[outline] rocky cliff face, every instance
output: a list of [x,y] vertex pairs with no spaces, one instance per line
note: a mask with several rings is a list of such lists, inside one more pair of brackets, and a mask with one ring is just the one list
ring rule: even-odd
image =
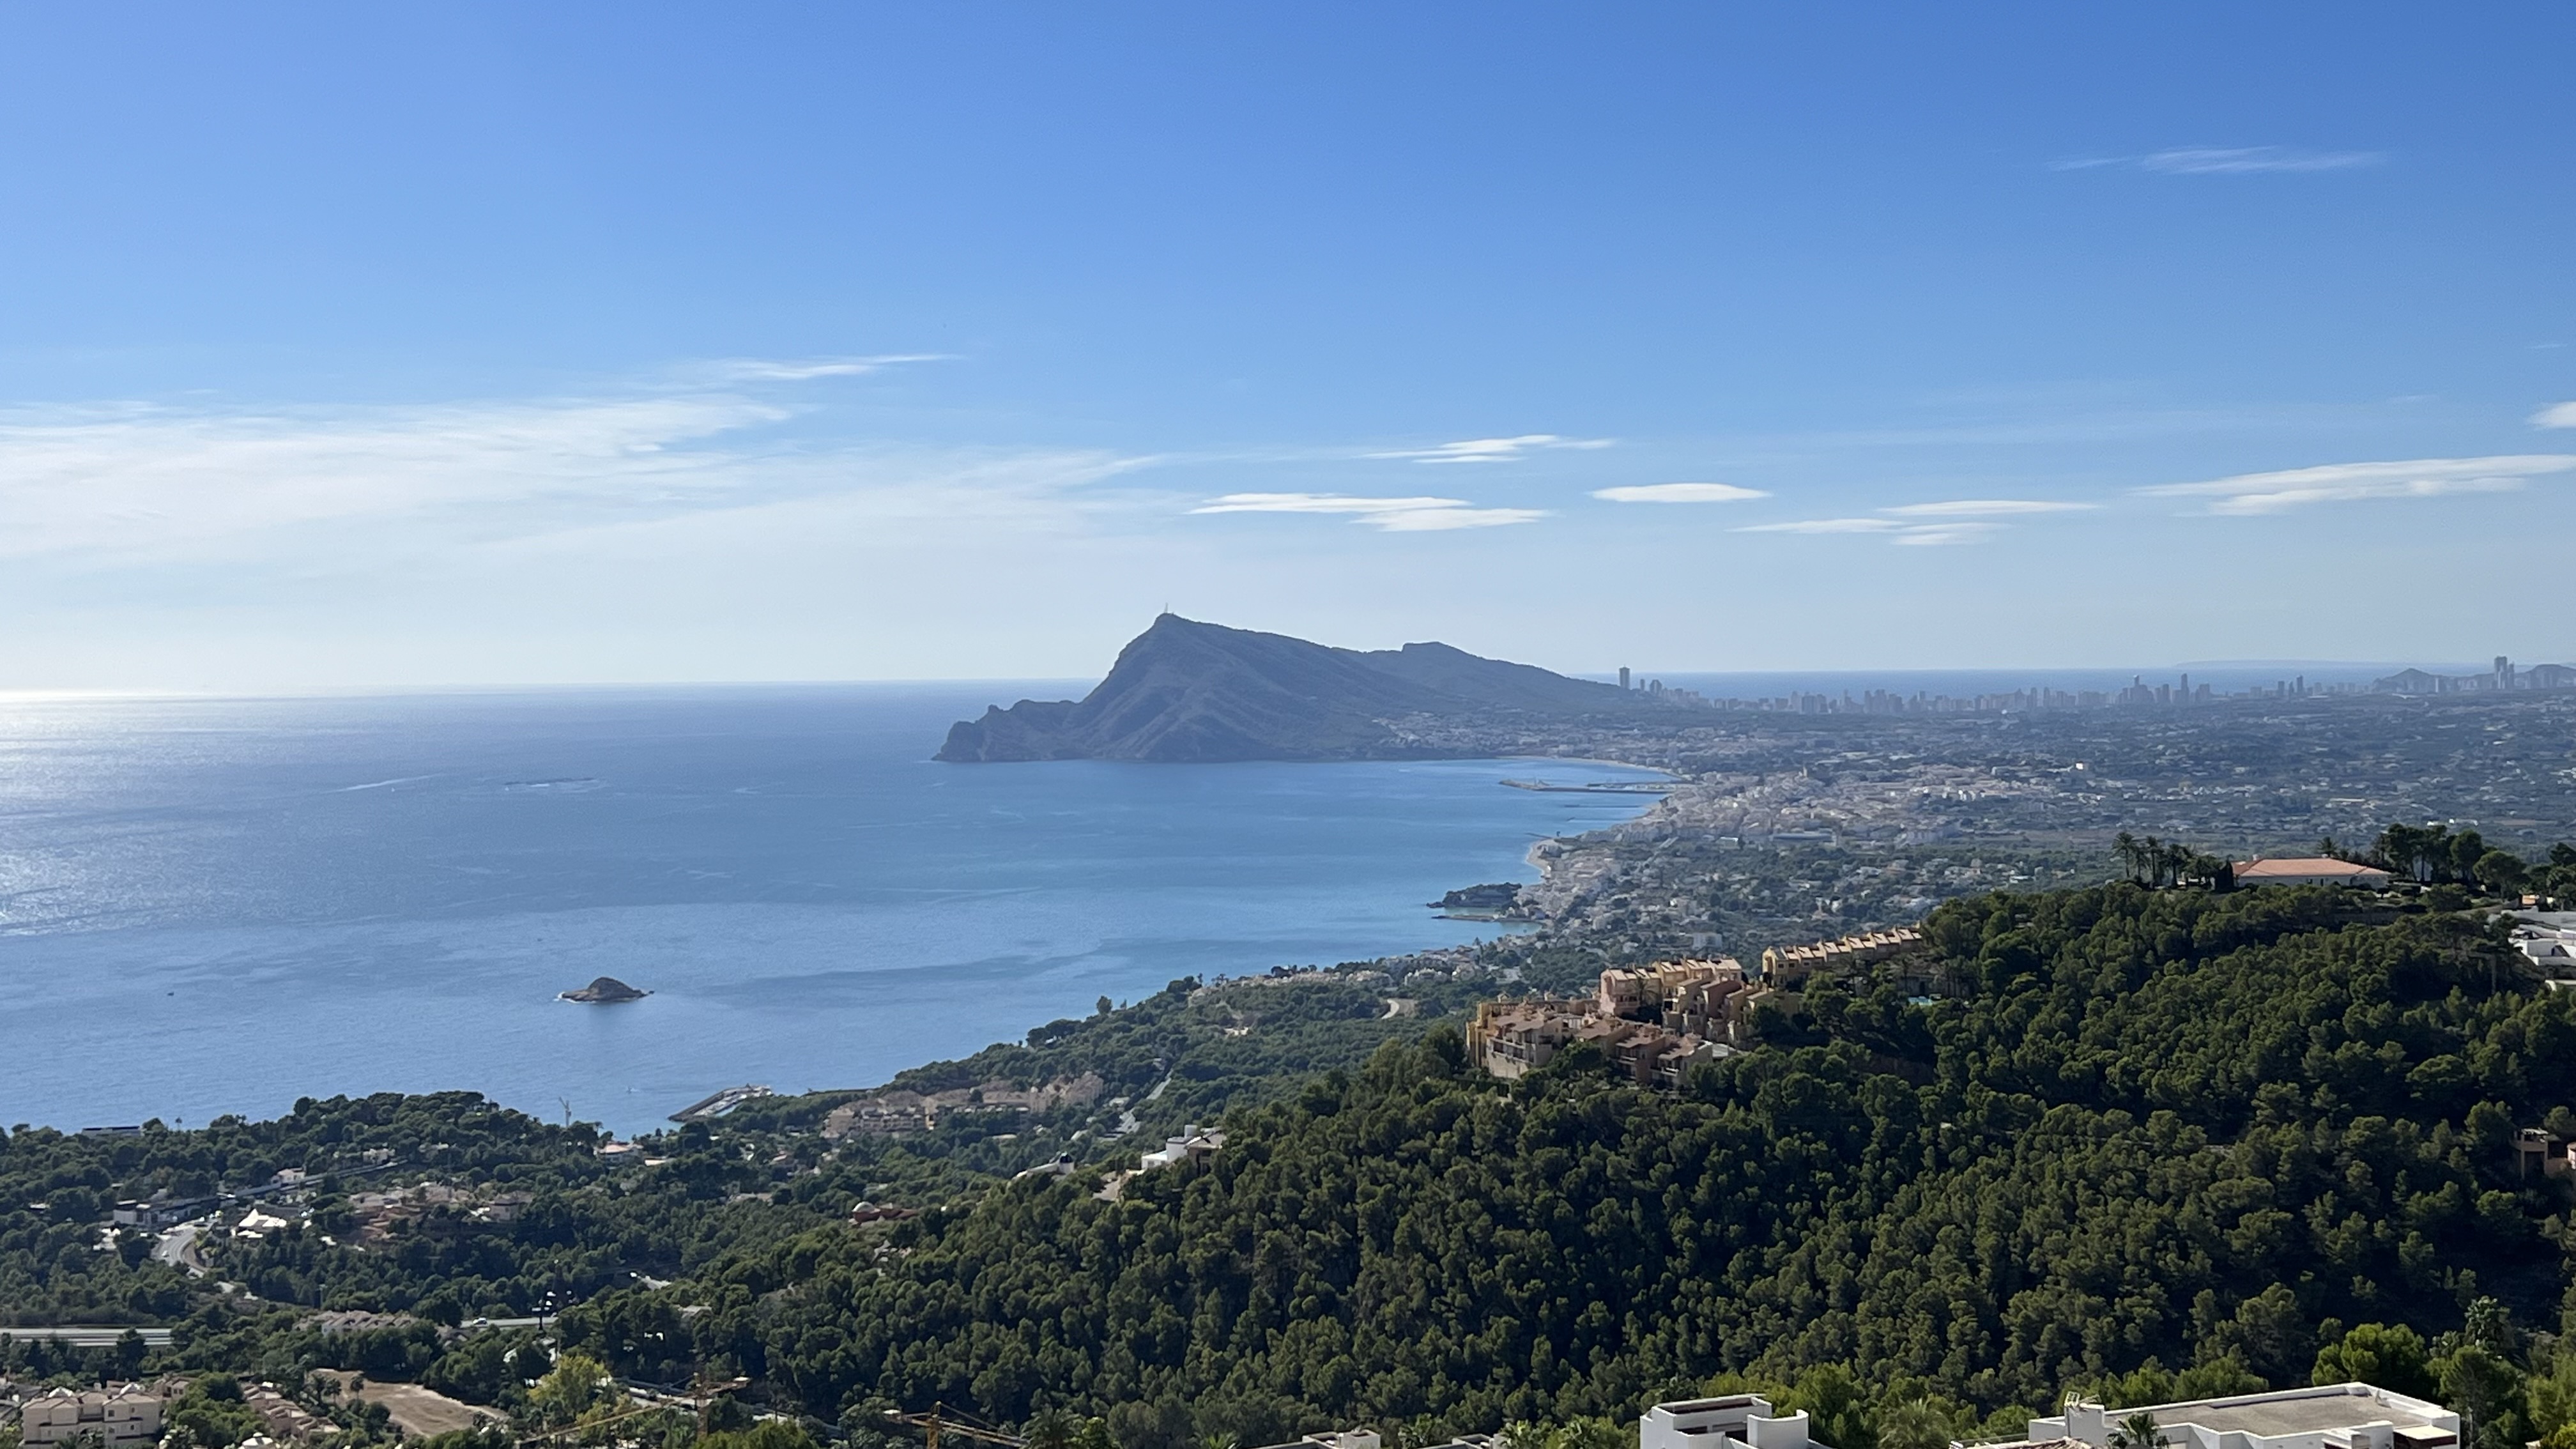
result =
[[1409,644],[1399,650],[1364,652],[1332,648],[1284,636],[1226,628],[1165,614],[1125,648],[1103,682],[1081,701],[1024,701],[954,725],[937,759],[954,762],[1097,759],[1179,762],[1393,758],[1444,753],[1410,742],[1394,722],[1409,717],[1454,720],[1480,716],[1566,716],[1640,708],[1642,696],[1528,666],[1481,658],[1441,644]]

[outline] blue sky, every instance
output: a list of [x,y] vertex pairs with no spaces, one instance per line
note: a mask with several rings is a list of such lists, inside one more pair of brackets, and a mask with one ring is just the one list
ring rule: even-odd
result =
[[461,682],[1074,676],[1094,673],[1157,609],[1370,647],[1429,637],[1570,670],[2129,665],[2226,658],[2455,659],[2576,656],[2558,543],[2576,517],[2576,122],[2563,71],[2576,20],[2564,7],[2229,6],[481,5],[0,7],[0,640],[0,687],[244,688]]

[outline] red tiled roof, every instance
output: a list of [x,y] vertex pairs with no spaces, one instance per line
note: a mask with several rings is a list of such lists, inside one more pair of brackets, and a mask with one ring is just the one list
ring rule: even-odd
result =
[[2388,872],[2377,868],[2328,857],[2309,858],[2269,858],[2237,863],[2232,868],[2239,881],[2268,877],[2326,878],[2335,877],[2349,878],[2364,875],[2386,876]]

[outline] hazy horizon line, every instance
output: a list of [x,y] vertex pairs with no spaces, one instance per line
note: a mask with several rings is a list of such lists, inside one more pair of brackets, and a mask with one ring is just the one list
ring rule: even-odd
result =
[[[0,702],[306,699],[598,692],[770,690],[858,688],[968,689],[980,686],[1016,689],[1097,684],[1098,675],[945,676],[748,679],[509,680],[406,682],[325,683],[192,687],[118,687],[0,686]],[[2458,674],[2483,674],[2490,667],[2473,661],[2286,659],[2183,661],[2177,663],[1829,666],[1707,668],[1627,666],[1632,679],[1792,678],[1799,677],[2116,674],[2161,672],[2317,670],[2396,673],[2411,668]],[[1573,679],[1612,683],[1620,672],[1616,666],[1602,670],[1551,671]]]

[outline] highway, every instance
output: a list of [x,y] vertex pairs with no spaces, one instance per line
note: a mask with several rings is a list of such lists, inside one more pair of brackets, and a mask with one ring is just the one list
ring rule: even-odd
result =
[[201,1276],[208,1271],[198,1251],[199,1238],[209,1219],[200,1219],[173,1227],[156,1242],[151,1255],[155,1261],[184,1268],[191,1276]]
[[[85,1326],[58,1327],[0,1327],[0,1334],[23,1340],[44,1338],[75,1347],[90,1348],[114,1346],[129,1329],[125,1326]],[[172,1341],[172,1330],[166,1327],[133,1326],[131,1330],[139,1335],[148,1347],[168,1347]]]

